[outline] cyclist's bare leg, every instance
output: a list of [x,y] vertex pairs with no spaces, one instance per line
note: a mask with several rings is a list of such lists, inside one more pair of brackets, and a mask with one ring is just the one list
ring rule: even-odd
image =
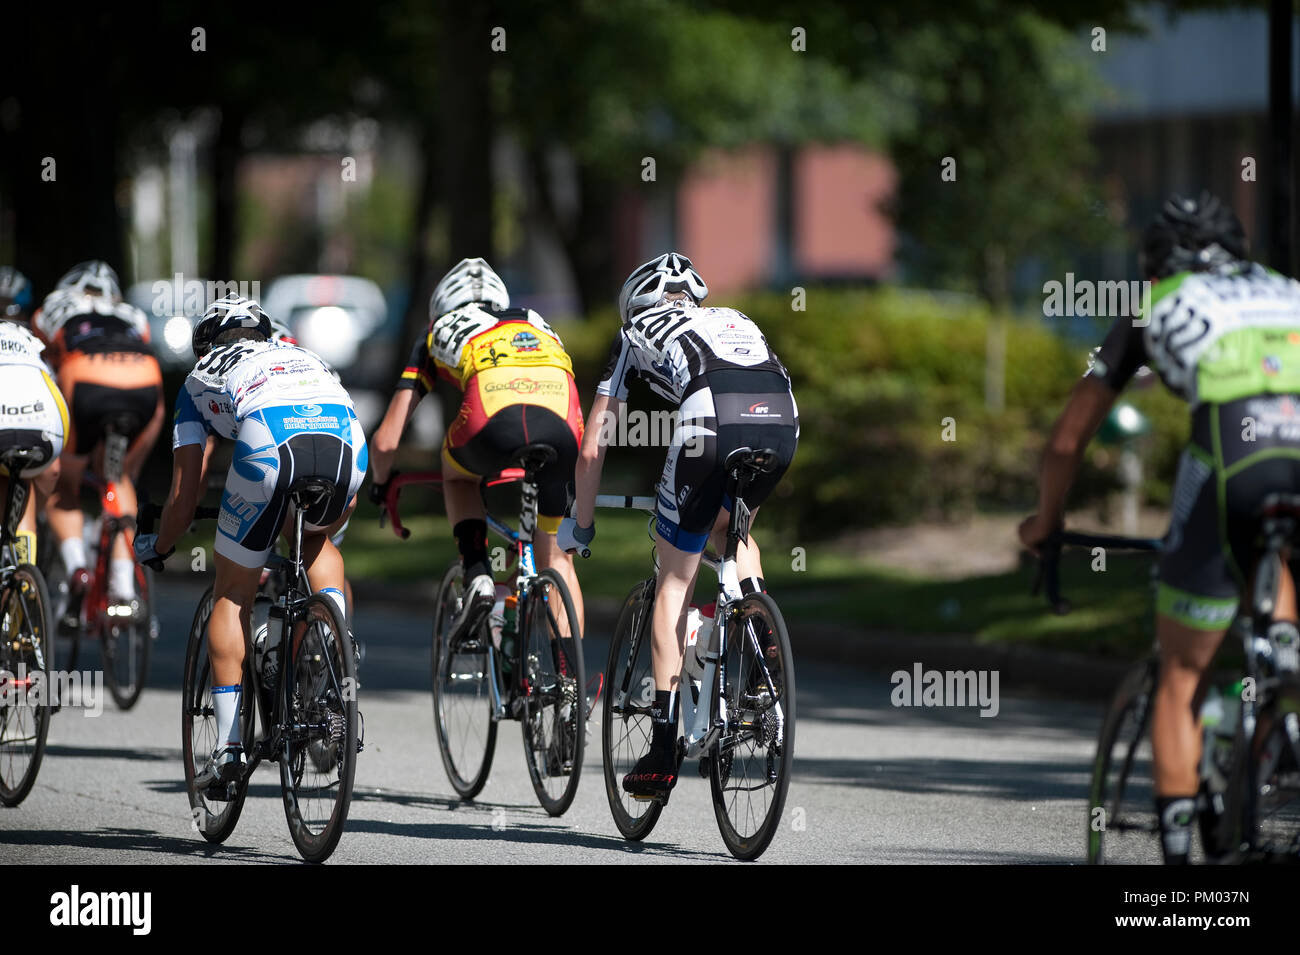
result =
[[686,621],[694,580],[701,561],[700,553],[685,553],[656,534],[655,545],[659,566],[652,622],[652,666],[656,689],[665,691],[677,689],[684,653]]
[[[128,449],[123,462],[123,472],[117,486],[121,513],[125,516],[136,517],[138,508],[138,501],[135,484],[141,471],[161,432],[164,420],[163,404],[160,400],[153,417],[143,431],[135,437]],[[113,559],[132,560],[130,541],[134,537],[129,532],[116,537],[112,555]]]
[[1157,796],[1187,796],[1195,793],[1199,787],[1198,766],[1201,754],[1201,736],[1194,707],[1200,685],[1226,631],[1222,629],[1210,631],[1192,628],[1164,615],[1157,615],[1157,639],[1160,657],[1159,681],[1154,694],[1151,729],[1154,785]]
[[[759,509],[755,508],[751,512],[751,532],[747,540],[737,544],[737,571],[739,579],[743,581],[750,577],[762,578],[761,553],[752,533],[752,525]],[[725,552],[727,534],[731,512],[722,508],[710,533],[710,546],[714,553],[720,555]]]
[[214,602],[209,628],[209,656],[211,660],[214,686],[229,686],[241,683],[249,623],[250,609],[260,581],[261,568],[245,568],[220,554],[215,554]]
[[450,457],[444,447],[442,458],[443,491],[448,521],[453,529],[460,521],[473,519],[484,520],[486,516],[482,500],[479,477],[466,474],[460,468]]
[[[88,456],[77,456],[66,452],[60,458],[60,474],[53,493],[48,501],[47,516],[51,528],[59,542],[81,537],[83,533],[83,516],[80,500],[80,488]],[[68,572],[78,569],[69,567]]]
[[[585,607],[572,556],[558,547],[554,535],[539,530],[534,539],[534,544],[538,566],[542,568],[551,568],[557,571],[564,581],[572,597],[580,631],[585,632]],[[566,626],[565,620],[561,620],[561,626]]]

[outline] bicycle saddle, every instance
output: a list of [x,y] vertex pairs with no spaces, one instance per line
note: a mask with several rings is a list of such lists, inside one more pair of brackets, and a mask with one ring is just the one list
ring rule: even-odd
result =
[[542,443],[532,443],[519,448],[511,457],[512,464],[529,472],[534,472],[554,462],[559,454],[553,446]]
[[108,416],[104,421],[104,433],[113,433],[121,435],[127,435],[138,433],[141,429],[142,424],[139,414],[125,412]]
[[331,482],[319,477],[302,477],[297,479],[290,485],[289,492],[291,498],[298,508],[310,508],[330,500],[335,492],[335,485]]
[[47,449],[35,446],[18,446],[6,450],[0,454],[0,464],[10,473],[16,470],[21,470],[30,465],[43,463],[47,456]]
[[778,464],[777,452],[773,449],[754,449],[746,447],[733,450],[727,457],[724,464],[724,470],[729,474],[738,474],[742,471],[748,471],[752,474],[767,473],[775,469]]

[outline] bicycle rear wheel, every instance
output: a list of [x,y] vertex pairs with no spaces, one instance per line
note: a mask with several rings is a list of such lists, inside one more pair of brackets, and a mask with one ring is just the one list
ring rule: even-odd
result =
[[531,582],[518,638],[518,672],[522,678],[522,726],[525,758],[531,782],[542,807],[552,816],[562,815],[572,803],[580,778],[585,747],[585,670],[578,619],[567,586],[558,573],[549,568],[541,571]]
[[332,854],[342,834],[349,809],[358,752],[358,721],[355,658],[351,637],[333,600],[319,593],[307,598],[298,620],[306,626],[294,652],[291,668],[281,678],[290,680],[286,735],[280,758],[282,794],[290,835],[304,860],[321,863]]
[[[1160,862],[1158,839],[1151,838],[1159,830],[1154,810],[1154,791],[1151,785],[1151,745],[1149,735],[1151,703],[1157,676],[1157,660],[1153,657],[1129,670],[1112,698],[1100,731],[1091,777],[1087,824],[1087,860],[1088,864]],[[1139,838],[1123,839],[1128,833],[1139,833]]]
[[19,565],[0,595],[0,804],[11,807],[22,803],[34,785],[45,749],[55,689],[51,684],[47,655],[51,647],[48,613],[49,597],[40,570],[31,565]]
[[611,641],[606,668],[606,681],[602,713],[602,760],[607,798],[616,827],[627,840],[640,841],[650,833],[658,821],[664,804],[658,801],[637,799],[622,790],[622,778],[650,748],[652,720],[650,713],[655,694],[651,652],[651,621],[656,579],[650,578],[635,586],[624,602]]
[[439,591],[433,629],[432,670],[434,717],[441,759],[450,782],[461,799],[472,799],[481,791],[488,779],[496,743],[497,723],[492,717],[490,658],[488,651],[489,632],[486,622],[453,644],[449,644],[451,628],[463,593],[463,566],[457,559],[445,573]]
[[[212,696],[212,677],[208,649],[208,627],[213,605],[213,591],[210,586],[198,603],[188,639],[183,681],[181,736],[186,787],[191,808],[192,826],[207,842],[223,843],[233,831],[240,817],[246,796],[246,784],[240,785],[232,800],[210,800],[196,785],[196,777],[204,772],[216,746],[218,734]],[[255,693],[247,661],[245,667],[240,718],[242,739],[247,750],[252,748],[254,730]]]
[[785,622],[774,600],[762,593],[744,597],[727,623],[727,641],[721,674],[726,724],[708,759],[715,816],[727,848],[736,858],[753,861],[764,852],[779,827],[793,767],[796,713],[796,699],[793,657]]
[[1258,716],[1253,739],[1247,742],[1239,730],[1233,768],[1229,775],[1228,798],[1225,821],[1230,831],[1225,835],[1223,848],[1239,854],[1237,861],[1300,862],[1300,747],[1290,741],[1300,737],[1300,686],[1283,684]]
[[[149,662],[156,626],[151,599],[151,574],[144,566],[137,564],[135,568],[136,597],[130,606],[130,615],[106,614],[99,622],[104,660],[105,681],[116,704],[123,711],[130,710],[138,701],[147,680]],[[110,604],[106,611],[120,609]]]

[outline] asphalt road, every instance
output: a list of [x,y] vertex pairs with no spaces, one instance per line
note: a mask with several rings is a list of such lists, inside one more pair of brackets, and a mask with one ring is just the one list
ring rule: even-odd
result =
[[[889,675],[800,660],[796,770],[787,802],[785,823],[762,860],[769,863],[1077,863],[1082,860],[1087,775],[1100,714],[1096,705],[1003,696],[997,717],[981,718],[975,708],[895,708]],[[427,615],[419,610],[362,605],[358,609],[356,632],[367,640],[368,655],[360,677],[367,746],[359,761],[350,819],[332,863],[713,862],[730,860],[715,826],[707,782],[689,764],[654,833],[642,844],[625,843],[611,821],[601,778],[598,725],[593,730],[578,796],[566,816],[554,820],[538,807],[526,774],[517,724],[502,724],[491,780],[474,804],[459,803],[443,772],[432,723]],[[181,770],[179,689],[185,639],[198,588],[172,583],[161,604],[162,627],[150,686],[133,712],[121,713],[108,704],[97,718],[70,709],[55,715],[38,784],[22,807],[0,810],[0,862],[100,864],[299,861],[287,832],[274,764],[258,770],[237,830],[223,847],[208,846],[192,830]],[[589,673],[604,665],[605,640],[595,631],[586,646]],[[799,622],[791,622],[798,656]],[[80,666],[95,666],[94,651]]]

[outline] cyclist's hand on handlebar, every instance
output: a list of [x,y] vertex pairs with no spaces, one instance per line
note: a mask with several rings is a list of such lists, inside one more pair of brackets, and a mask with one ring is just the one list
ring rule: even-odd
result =
[[585,558],[590,557],[590,551],[589,546],[595,536],[594,522],[585,528],[579,526],[574,518],[566,516],[562,520],[556,534],[556,542],[560,549],[569,553],[576,553]]
[[401,472],[395,469],[390,472],[389,477],[386,481],[382,482],[372,479],[369,490],[369,498],[371,502],[383,507],[386,503],[388,490],[391,482]]
[[1058,528],[1043,521],[1038,514],[1034,514],[1022,521],[1018,528],[1019,540],[1026,549],[1036,556],[1041,556],[1040,550],[1041,546]]
[[154,533],[148,534],[137,534],[134,540],[134,553],[136,561],[160,573],[163,569],[165,560],[175,552],[174,547],[164,554],[158,552],[157,547],[158,534]]

